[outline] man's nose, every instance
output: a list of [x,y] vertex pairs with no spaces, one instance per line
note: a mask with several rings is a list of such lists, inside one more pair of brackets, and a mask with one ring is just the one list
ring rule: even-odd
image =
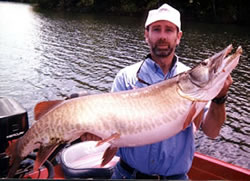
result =
[[168,35],[167,34],[163,29],[160,33],[160,39],[167,39]]
[[166,41],[167,39],[167,35],[163,33],[162,33],[159,38],[160,41]]

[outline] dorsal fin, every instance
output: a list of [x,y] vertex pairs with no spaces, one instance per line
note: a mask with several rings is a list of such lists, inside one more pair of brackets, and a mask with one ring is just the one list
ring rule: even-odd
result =
[[65,101],[63,100],[55,100],[53,101],[47,101],[41,102],[36,105],[34,110],[34,114],[35,120],[38,120],[39,119],[45,114],[49,111],[53,109],[56,106],[62,103],[63,102]]

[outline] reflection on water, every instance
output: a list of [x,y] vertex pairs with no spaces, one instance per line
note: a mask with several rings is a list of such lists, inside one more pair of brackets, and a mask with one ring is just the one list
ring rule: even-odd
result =
[[[116,74],[121,68],[138,61],[143,60],[148,52],[148,48],[144,41],[143,32],[143,19],[127,17],[118,17],[63,13],[34,12],[29,5],[0,2],[0,95],[15,97],[28,111],[31,122],[33,118],[33,109],[36,103],[43,100],[61,99],[74,92],[85,90],[97,93],[108,92]],[[248,54],[250,47],[249,28],[230,25],[214,25],[189,23],[183,22],[183,33],[182,41],[177,51],[183,62],[191,66],[221,50],[231,43],[235,46],[242,45],[244,52],[239,64],[232,74],[234,83],[230,90],[230,94],[227,105],[228,118],[218,138],[214,140],[208,138],[201,132],[197,133],[196,146],[198,151],[244,167],[249,168],[250,137],[249,102],[248,94],[250,89],[249,70],[249,59]]]

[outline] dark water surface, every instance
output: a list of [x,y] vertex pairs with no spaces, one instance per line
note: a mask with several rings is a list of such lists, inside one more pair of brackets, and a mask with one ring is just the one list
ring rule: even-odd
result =
[[[122,68],[133,63],[143,60],[148,52],[148,48],[144,41],[143,30],[144,19],[132,17],[122,17],[104,16],[80,14],[47,12],[35,12],[29,5],[4,2],[0,2],[0,96],[12,96],[28,110],[30,123],[33,119],[33,110],[36,103],[45,100],[61,99],[72,93],[84,90],[96,93],[106,92],[110,90],[112,82],[117,72]],[[184,33],[181,43],[177,51],[183,62],[191,66],[221,50],[231,43],[236,47],[241,44],[244,51],[239,64],[232,74],[235,83],[231,87],[226,109],[228,117],[221,131],[220,136],[213,140],[198,132],[196,137],[196,146],[198,151],[234,164],[250,169],[250,121],[249,92],[250,88],[249,69],[250,60],[249,56],[250,46],[249,28],[232,25],[215,25],[184,22],[182,29]]]

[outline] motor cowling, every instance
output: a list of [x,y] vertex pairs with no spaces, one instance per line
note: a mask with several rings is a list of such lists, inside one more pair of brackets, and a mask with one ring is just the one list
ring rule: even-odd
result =
[[0,97],[0,178],[4,176],[7,173],[5,173],[8,169],[8,165],[9,159],[7,155],[6,156],[5,151],[9,144],[9,142],[18,138],[25,134],[25,132],[29,129],[28,116],[27,111],[14,99],[10,97]]

